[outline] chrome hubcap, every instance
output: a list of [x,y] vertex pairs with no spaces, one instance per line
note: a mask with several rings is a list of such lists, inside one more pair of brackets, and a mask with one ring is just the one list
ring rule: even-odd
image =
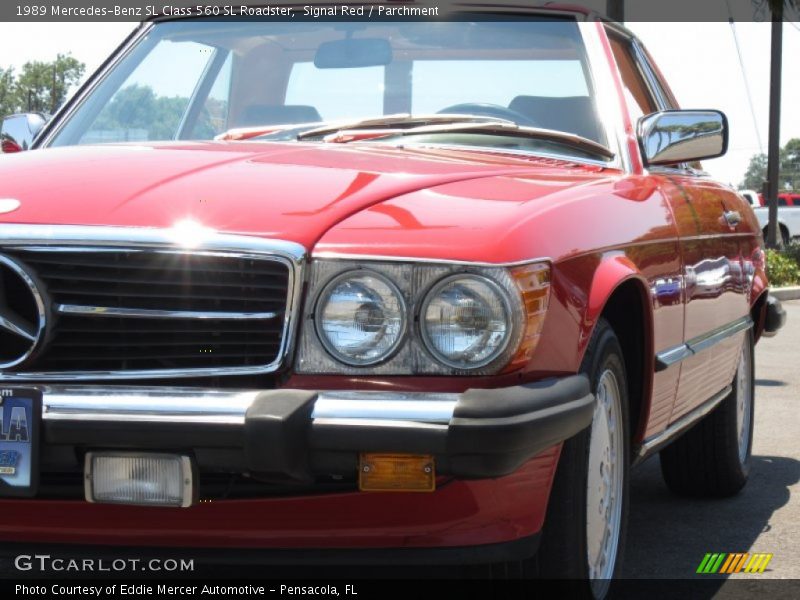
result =
[[587,555],[592,588],[597,597],[603,596],[614,571],[620,533],[624,466],[620,393],[617,379],[612,371],[607,370],[602,373],[597,386],[597,398],[591,430],[588,464],[586,529],[587,533]]
[[737,430],[739,459],[741,464],[746,463],[750,440],[750,428],[752,397],[752,387],[750,384],[751,372],[750,363],[751,357],[746,344],[741,353],[736,380],[737,410],[736,414],[737,418]]

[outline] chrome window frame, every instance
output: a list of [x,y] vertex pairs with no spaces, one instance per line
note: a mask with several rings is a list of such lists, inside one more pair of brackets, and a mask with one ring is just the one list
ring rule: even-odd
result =
[[[611,65],[606,58],[606,51],[598,27],[606,23],[596,15],[587,15],[583,21],[579,20],[578,25],[585,45],[588,63],[598,120],[603,128],[608,145],[616,155],[613,161],[605,163],[606,167],[620,169],[627,173],[632,173],[633,168],[625,131],[624,121]],[[575,160],[572,162],[589,162]]]
[[[641,75],[658,111],[681,110],[678,106],[670,100],[653,65],[644,49],[644,45],[636,35],[619,23],[604,21],[606,29],[625,39],[630,45],[632,58]],[[694,169],[687,163],[679,163],[675,166],[661,165],[645,165],[644,154],[639,149],[644,171],[656,173],[702,177],[708,176],[705,172]],[[638,141],[639,123],[633,123],[635,133]]]
[[275,361],[264,365],[225,367],[200,367],[173,369],[142,369],[103,371],[70,371],[46,372],[0,371],[0,379],[7,381],[84,381],[186,378],[267,374],[288,368],[293,357],[308,256],[304,247],[297,243],[258,237],[210,232],[195,243],[185,244],[169,229],[103,226],[0,224],[0,250],[77,251],[146,251],[221,256],[278,262],[284,264],[289,272],[281,341]]

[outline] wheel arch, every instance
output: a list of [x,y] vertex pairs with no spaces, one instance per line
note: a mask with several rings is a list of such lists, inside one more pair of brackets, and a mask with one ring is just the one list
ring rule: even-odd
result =
[[635,264],[622,253],[606,257],[595,271],[589,295],[582,336],[581,358],[585,354],[586,348],[599,319],[604,318],[612,328],[619,339],[625,363],[629,402],[630,432],[633,440],[640,439],[645,431],[652,393],[653,377],[653,313],[648,283]]

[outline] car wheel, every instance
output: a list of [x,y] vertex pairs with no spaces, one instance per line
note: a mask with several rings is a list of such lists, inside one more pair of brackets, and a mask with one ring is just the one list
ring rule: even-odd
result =
[[661,468],[665,482],[672,491],[681,495],[696,497],[726,497],[737,493],[745,484],[748,478],[752,444],[754,400],[753,334],[748,330],[744,340],[731,392],[716,408],[685,434],[660,452]]
[[596,327],[581,368],[589,378],[596,402],[592,425],[563,445],[547,511],[538,558],[539,573],[542,577],[569,580],[570,593],[585,598],[604,598],[608,593],[612,578],[618,574],[621,566],[627,519],[630,459],[629,454],[628,397],[624,359],[619,342],[613,330],[606,321],[601,319]]

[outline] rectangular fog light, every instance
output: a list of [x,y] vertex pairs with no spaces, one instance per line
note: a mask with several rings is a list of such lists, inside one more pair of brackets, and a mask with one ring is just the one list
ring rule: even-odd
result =
[[103,452],[87,452],[85,459],[84,475],[86,500],[90,502],[148,506],[188,507],[192,505],[195,498],[195,491],[192,461],[190,457],[181,455],[148,453]]

